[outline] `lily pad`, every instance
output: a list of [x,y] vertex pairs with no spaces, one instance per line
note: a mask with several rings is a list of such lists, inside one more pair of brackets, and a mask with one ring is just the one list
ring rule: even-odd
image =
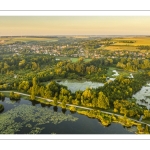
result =
[[[37,107],[24,104],[22,104],[0,115],[0,133],[3,134],[13,134],[17,133],[22,130],[23,127],[31,128],[29,134],[39,134],[45,128],[41,128],[40,126],[48,123],[57,124],[59,124],[64,121],[73,121],[71,122],[78,120],[78,118],[73,116],[69,114],[64,114],[60,112],[54,112],[48,108],[44,107]],[[26,134],[28,134],[27,132]]]

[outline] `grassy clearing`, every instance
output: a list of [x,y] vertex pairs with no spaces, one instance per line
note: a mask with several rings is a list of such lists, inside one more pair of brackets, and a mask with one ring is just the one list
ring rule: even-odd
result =
[[132,73],[134,77],[135,74],[137,74],[137,72],[133,72],[127,71],[120,68],[114,67],[109,67],[107,74],[108,77],[114,77],[111,75],[115,74],[111,71],[115,70],[120,74],[118,75],[128,76]]
[[[56,57],[56,59],[63,60],[70,60],[74,63],[76,63],[77,62],[79,58],[69,57],[58,57],[60,56]],[[85,58],[84,61],[84,62],[88,62],[92,60],[92,59]]]
[[115,70],[120,74],[127,76],[129,76],[130,72],[129,71],[125,71],[125,70],[114,67],[109,67],[107,74],[108,77],[115,77],[111,75],[115,74],[111,71]]
[[[79,58],[70,58],[73,63],[74,61],[74,63],[78,61]],[[92,60],[92,59],[85,58],[84,61],[84,62],[88,62]]]
[[56,57],[56,59],[63,60],[71,60],[71,58],[69,57],[63,57],[60,56]]
[[10,93],[11,92],[2,92],[0,91],[2,93],[6,96],[4,97],[9,97]]
[[88,62],[92,60],[93,59],[88,59],[88,58],[83,61]]
[[115,67],[109,67],[108,72],[107,70],[107,75],[108,77],[112,77],[112,75],[115,74],[111,71],[116,70],[118,69]]
[[74,63],[78,61],[78,58],[70,58],[70,60]]

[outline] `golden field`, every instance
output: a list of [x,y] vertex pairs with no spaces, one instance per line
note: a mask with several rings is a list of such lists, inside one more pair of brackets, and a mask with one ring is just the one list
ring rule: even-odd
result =
[[[104,49],[111,50],[131,50],[136,51],[140,49],[137,47],[142,46],[150,46],[150,37],[146,36],[148,37],[144,36],[146,37],[139,36],[141,37],[129,37],[119,38],[115,38],[111,39],[111,42],[115,42],[109,46],[105,46]],[[134,43],[125,43],[122,41],[134,41]]]
[[11,44],[17,42],[23,42],[38,41],[57,41],[57,38],[46,38],[42,37],[44,38],[40,37],[1,37],[0,40],[0,44]]
[[[146,45],[150,45],[150,37],[127,37],[129,38],[124,38],[116,39],[118,38],[112,40],[118,43],[114,43],[117,44],[121,42],[119,41],[124,41],[122,40],[129,41],[137,41],[134,43],[127,43],[128,44],[133,46]],[[126,43],[122,43],[122,44],[126,44]]]

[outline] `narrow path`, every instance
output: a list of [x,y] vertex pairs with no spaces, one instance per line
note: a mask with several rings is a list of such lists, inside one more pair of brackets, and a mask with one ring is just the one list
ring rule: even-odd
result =
[[[90,110],[95,110],[93,108],[89,108],[81,106],[70,104],[65,104],[68,106],[73,106],[79,108]],[[122,118],[122,115],[117,114],[105,111],[100,111],[106,114],[114,115],[117,116],[121,116]],[[135,121],[139,123],[145,124],[149,126],[150,126],[150,124],[144,123],[146,122],[141,122],[139,119],[139,121],[128,117],[129,119]],[[49,99],[36,96],[36,98],[38,98],[46,100],[50,102],[54,100]],[[19,92],[13,92],[16,93],[21,94],[22,95],[29,96],[31,95]],[[10,91],[0,91],[1,92],[12,92]],[[57,102],[60,103],[62,102]]]
[[[53,100],[40,97],[36,96],[34,97],[42,99],[49,101],[49,102],[53,101]],[[19,92],[13,92],[16,93],[22,95],[29,96],[31,95]],[[0,91],[1,92],[11,92],[13,91]]]

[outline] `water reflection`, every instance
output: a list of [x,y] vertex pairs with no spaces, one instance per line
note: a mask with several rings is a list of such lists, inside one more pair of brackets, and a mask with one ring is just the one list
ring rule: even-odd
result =
[[56,106],[54,106],[53,109],[56,113],[58,111],[58,107]]
[[29,101],[33,104],[31,105],[34,106],[37,104],[39,104],[39,102],[35,101]]
[[75,114],[76,112],[75,111],[71,111],[70,109],[71,114]]
[[64,114],[65,114],[67,110],[62,108],[63,115]]
[[21,99],[20,99],[16,101],[19,105],[21,100]]
[[0,111],[1,114],[3,112],[5,108],[4,109]]
[[2,103],[5,99],[5,97],[1,99],[2,101]]
[[46,105],[41,103],[42,108],[43,107],[46,107]]
[[47,105],[48,109],[49,108],[53,105],[48,104],[50,105]]
[[[98,119],[97,119],[100,125],[101,124],[102,125],[101,121]],[[110,124],[109,124],[104,127],[108,127],[112,125]],[[94,120],[96,118],[91,118],[92,119]],[[90,119],[90,117],[88,117],[89,119]]]

